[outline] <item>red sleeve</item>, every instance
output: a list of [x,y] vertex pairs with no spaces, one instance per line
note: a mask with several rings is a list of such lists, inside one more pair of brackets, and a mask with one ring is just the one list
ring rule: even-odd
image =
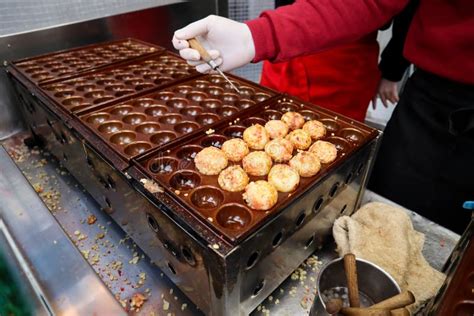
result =
[[405,7],[409,0],[301,0],[292,5],[283,7],[273,10],[263,12],[259,18],[246,22],[252,33],[256,51],[255,62],[267,59],[274,61],[284,61],[300,55],[309,54],[334,47],[340,44],[351,42],[379,28]]

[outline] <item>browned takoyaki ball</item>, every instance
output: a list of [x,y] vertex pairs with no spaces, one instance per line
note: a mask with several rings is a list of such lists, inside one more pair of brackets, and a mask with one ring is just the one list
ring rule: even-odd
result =
[[237,138],[233,139],[231,139],[224,142],[221,149],[226,155],[229,160],[234,162],[238,162],[242,160],[249,152],[249,149],[247,143],[241,139]]
[[247,186],[243,195],[243,197],[249,207],[255,210],[267,210],[273,207],[277,203],[278,197],[278,193],[275,187],[266,181],[262,180],[259,180],[254,182],[250,182]]
[[265,124],[265,128],[269,135],[271,139],[284,138],[288,133],[289,129],[288,127],[283,121],[279,120],[270,120]]
[[223,169],[227,167],[228,163],[228,159],[223,151],[215,147],[208,147],[203,149],[195,156],[194,161],[195,165],[199,172],[205,175],[218,175]]
[[263,126],[259,124],[256,124],[249,127],[244,131],[243,135],[243,139],[248,145],[251,149],[258,150],[262,150],[266,144],[270,139],[269,135]]
[[219,174],[218,181],[220,187],[224,190],[232,192],[236,192],[243,191],[249,182],[249,177],[241,167],[237,165],[229,167],[225,169]]
[[319,160],[316,155],[310,152],[304,151],[306,152],[300,152],[297,154],[290,160],[289,165],[293,168],[298,171],[299,175],[302,177],[309,177],[313,176],[319,172],[321,165]]
[[304,117],[299,113],[295,112],[286,112],[281,118],[282,121],[288,126],[290,130],[294,130],[299,129],[304,125],[305,121]]
[[310,120],[312,121],[309,121],[304,124],[302,129],[308,133],[314,141],[320,139],[326,135],[326,129],[323,123],[319,121],[315,120]]
[[283,138],[279,138],[281,139],[276,139],[272,140],[265,145],[265,152],[276,162],[284,162],[289,161],[292,157],[294,147],[292,142]]
[[289,192],[294,191],[297,187],[300,181],[300,177],[298,171],[289,166],[285,164],[278,164],[273,166],[269,173],[268,178],[268,182],[274,186],[278,191],[283,192]]
[[337,149],[335,145],[329,142],[320,140],[316,142],[310,147],[309,151],[315,154],[319,159],[322,163],[330,163],[334,161],[336,159],[337,155]]
[[311,141],[311,137],[308,133],[301,129],[297,129],[287,134],[286,139],[290,140],[293,144],[295,148],[300,150],[304,150],[308,149],[311,145],[312,139]]
[[244,169],[249,175],[256,176],[262,176],[267,175],[270,170],[272,165],[272,161],[269,155],[262,151],[256,151],[252,152],[242,159],[242,164]]

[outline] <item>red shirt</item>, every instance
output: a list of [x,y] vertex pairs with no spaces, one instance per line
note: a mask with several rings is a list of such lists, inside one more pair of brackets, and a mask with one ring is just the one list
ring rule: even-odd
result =
[[[281,7],[275,10],[263,12],[259,18],[247,22],[253,36],[256,52],[255,61],[267,59],[274,61],[284,61],[300,55],[304,55],[335,47],[340,44],[353,41],[381,27],[395,15],[402,10],[409,0],[301,0],[292,5]],[[449,79],[474,85],[474,0],[422,0],[409,29],[404,50],[405,57],[419,68]]]

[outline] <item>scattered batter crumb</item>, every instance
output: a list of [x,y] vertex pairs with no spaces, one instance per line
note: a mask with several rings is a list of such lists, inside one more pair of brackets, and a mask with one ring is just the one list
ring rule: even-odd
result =
[[174,191],[176,195],[179,195],[181,193],[180,190],[176,190]]
[[34,183],[33,186],[34,190],[38,193],[42,193],[44,190],[43,185],[42,187],[41,183]]
[[88,260],[89,258],[89,256],[90,250],[83,250],[81,251],[85,259]]
[[181,306],[181,310],[183,311],[187,308],[187,304],[185,303],[184,302]]
[[170,306],[169,302],[165,299],[163,299],[163,310],[165,311],[169,310],[169,306]]
[[97,220],[96,216],[94,215],[89,215],[87,219],[88,226],[89,225],[93,225]]
[[143,294],[139,293],[135,293],[132,297],[131,299],[130,306],[134,308],[140,308],[144,303],[147,299]]
[[134,254],[133,252],[133,258],[128,262],[131,264],[137,264],[140,258],[140,257],[136,251]]
[[205,133],[208,135],[210,135],[214,133],[216,131],[213,129],[208,129]]
[[213,243],[212,248],[217,250],[218,249],[220,248],[218,244],[214,244]]
[[164,191],[162,187],[160,186],[155,182],[152,180],[143,178],[139,181],[145,186],[143,187],[151,193],[163,193]]

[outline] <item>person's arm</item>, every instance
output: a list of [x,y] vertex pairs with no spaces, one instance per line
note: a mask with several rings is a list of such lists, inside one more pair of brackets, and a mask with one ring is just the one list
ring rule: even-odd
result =
[[401,13],[394,18],[392,29],[392,36],[389,42],[381,54],[381,60],[379,64],[379,68],[383,78],[392,81],[397,82],[401,80],[406,70],[411,63],[403,57],[403,50],[405,41],[410,25],[419,3],[419,0],[412,0]]
[[302,0],[293,4],[273,10],[263,12],[261,17],[243,24],[221,17],[211,16],[193,23],[175,32],[173,39],[173,43],[176,49],[180,50],[180,55],[202,72],[209,71],[209,67],[202,62],[197,51],[189,48],[188,39],[199,36],[211,50],[208,52],[216,59],[222,70],[230,70],[244,65],[252,61],[256,62],[266,59],[277,61],[288,60],[297,56],[314,53],[353,41],[379,28],[406,6],[407,0]]
[[398,82],[402,79],[404,74],[411,63],[403,56],[403,49],[407,33],[414,15],[418,7],[419,1],[417,0],[412,0],[409,3],[401,13],[394,18],[392,28],[392,37],[381,55],[381,60],[379,64],[379,68],[381,72],[381,77],[376,94],[373,100],[373,106],[375,110],[377,95],[380,96],[382,102],[385,107],[388,107],[388,101],[394,104],[399,101],[398,86]]

